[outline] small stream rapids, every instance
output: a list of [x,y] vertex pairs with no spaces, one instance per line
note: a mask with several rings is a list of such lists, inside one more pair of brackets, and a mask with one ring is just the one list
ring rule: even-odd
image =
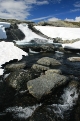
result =
[[[47,111],[48,111],[52,113],[54,113],[57,118],[58,119],[54,121],[72,121],[67,119],[69,119],[70,115],[71,112],[76,104],[76,103],[78,99],[79,93],[80,93],[77,87],[75,86],[68,86],[64,88],[63,92],[59,98],[56,100],[58,100],[57,102],[59,103],[47,104],[46,103]],[[9,121],[26,121],[24,120],[28,121],[26,120],[35,112],[37,108],[41,108],[39,107],[44,105],[41,102],[40,104],[36,104],[31,106],[20,106],[14,105],[16,106],[6,108],[3,112],[0,113],[0,117],[2,117],[0,121],[6,121],[5,118],[6,116],[8,120]],[[71,62],[68,63],[67,58],[68,57],[75,56],[73,55],[69,55],[68,53],[68,56],[64,55],[64,53],[62,53],[56,52],[54,55],[49,53],[48,55],[47,53],[47,56],[52,57],[53,57],[59,60],[63,63],[62,68],[63,74],[70,75],[74,75],[75,78],[78,78],[78,82],[79,80],[79,79],[80,65],[79,63],[75,63],[75,64]],[[40,59],[45,54],[40,55],[37,56],[37,53],[35,56],[33,55],[34,56],[29,56],[29,58],[28,58],[31,62],[32,64],[32,60],[34,62],[36,58],[38,58],[38,56],[39,56]],[[12,116],[10,120],[10,115]],[[34,60],[33,57],[35,57]],[[8,116],[6,115],[9,114]],[[46,53],[45,55],[46,57]],[[65,120],[66,118],[67,120]],[[1,81],[2,83],[2,80]],[[54,120],[54,117],[53,118]]]
[[57,116],[58,117],[62,118],[60,119],[64,119],[64,117],[65,113],[67,117],[67,114],[69,117],[69,114],[73,107],[75,105],[78,98],[79,93],[78,93],[76,88],[75,87],[73,88],[68,88],[64,89],[64,93],[62,94],[61,99],[60,99],[58,104],[53,104],[52,103],[51,108]]

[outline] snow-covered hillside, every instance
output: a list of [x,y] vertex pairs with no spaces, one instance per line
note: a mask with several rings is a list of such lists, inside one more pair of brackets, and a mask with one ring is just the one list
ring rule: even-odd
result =
[[[48,36],[49,37],[54,38],[59,37],[63,39],[61,40],[66,40],[79,39],[80,37],[80,28],[76,28],[62,27],[58,27],[44,26],[35,26],[35,28],[43,33],[43,34]],[[76,42],[75,42],[71,44],[62,44],[63,48],[76,49],[80,49],[80,41]]]
[[35,28],[43,33],[43,34],[48,36],[49,37],[54,38],[59,37],[63,39],[61,40],[70,40],[80,38],[80,28],[74,28],[62,27],[58,27],[44,26],[35,26]]

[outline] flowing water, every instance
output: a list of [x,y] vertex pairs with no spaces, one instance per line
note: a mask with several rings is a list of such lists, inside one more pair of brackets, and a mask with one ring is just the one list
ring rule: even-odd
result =
[[[55,113],[57,118],[61,117],[59,118],[61,119],[56,121],[69,121],[65,119],[71,118],[70,117],[70,113],[73,109],[74,105],[75,106],[78,99],[79,92],[76,87],[70,88],[72,87],[66,87],[63,91],[63,92],[60,97],[57,102],[59,103],[54,103],[50,105],[47,105],[47,110],[52,111]],[[24,57],[23,60],[26,60],[29,65],[30,68],[32,64],[36,62],[39,58],[44,57],[52,57],[58,60],[62,63],[62,66],[59,68],[61,69],[63,74],[67,75],[71,75],[75,77],[76,80],[79,80],[80,78],[79,74],[80,72],[80,63],[78,62],[69,62],[67,59],[68,57],[77,56],[75,57],[80,56],[80,55],[76,54],[65,54],[61,52],[56,51],[55,53],[41,53],[37,54],[33,53],[34,54],[30,53],[31,54],[27,57]],[[33,113],[36,109],[36,108],[41,106],[43,104],[39,103],[41,104],[37,104],[32,106],[19,106],[17,105],[13,107],[9,107],[4,110],[1,112],[0,113],[0,121],[24,121],[33,114]],[[0,82],[1,83],[2,83],[2,79]],[[7,74],[6,76],[3,78],[6,78]]]

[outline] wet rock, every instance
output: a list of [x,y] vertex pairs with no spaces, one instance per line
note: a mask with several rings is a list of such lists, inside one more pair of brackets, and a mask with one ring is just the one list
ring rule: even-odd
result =
[[[76,83],[74,87],[76,87],[77,88],[78,98],[76,102],[76,106],[75,106],[71,116],[72,116],[71,119],[71,120],[76,121],[80,121],[80,83],[76,81],[75,83]],[[73,84],[74,84],[74,83],[73,82]]]
[[26,62],[15,62],[17,63],[7,64],[5,67],[6,70],[11,72],[14,71],[18,70],[23,69],[26,67]]
[[40,75],[33,70],[28,70],[30,71],[24,70],[17,70],[19,71],[11,72],[7,78],[5,80],[9,86],[13,88],[18,91],[19,90],[26,90],[27,89],[26,86],[27,81],[28,81],[35,78],[39,76]]
[[67,58],[69,61],[76,62],[80,62],[80,57],[71,57]]
[[39,77],[35,79],[31,80],[27,82],[27,87],[29,91],[30,95],[31,94],[38,99],[39,99],[44,95],[45,95],[49,94],[52,89],[54,90],[56,88],[60,86],[65,84],[67,82],[68,78],[65,76],[55,73],[51,74],[49,73],[45,75],[42,75]]
[[24,39],[25,35],[20,31],[22,30],[16,29],[12,29],[10,30],[6,30],[7,38],[8,41],[15,40],[19,40]]
[[34,51],[41,52],[53,52],[57,49],[56,48],[54,45],[50,44],[45,44],[41,43],[43,44],[33,43],[29,43],[26,45],[15,45],[18,47],[22,49],[27,52],[29,51],[29,48]]
[[62,73],[61,70],[57,69],[50,69],[46,71],[45,72],[46,76],[47,74],[51,74],[55,73],[60,74]]
[[16,92],[15,91],[15,90],[10,87],[5,83],[7,82],[2,82],[4,81],[0,82],[0,111],[5,110],[3,109],[11,105],[11,103],[13,100]]
[[37,108],[36,110],[31,117],[29,121],[57,121],[59,120],[55,120],[55,115],[53,111],[48,111],[50,110],[45,107],[47,106],[42,106],[44,107]]
[[[56,102],[54,101],[55,97],[52,95],[54,98],[53,97],[53,102],[50,101],[49,104],[44,104],[36,109],[33,114],[30,118],[30,120],[28,121],[78,121],[76,120],[75,120],[73,112],[72,113],[73,108],[71,108],[75,105],[76,101],[77,97],[78,99],[77,91],[79,91],[79,82],[75,81],[71,81],[64,90],[63,94],[61,94],[61,96],[56,95],[59,96],[58,97]],[[58,91],[60,91],[59,89]],[[56,92],[54,93],[56,94]],[[61,100],[62,98],[62,102]]]
[[78,102],[76,107],[74,111],[74,117],[75,121],[80,121],[80,96],[79,94]]
[[42,65],[37,64],[33,64],[32,69],[36,70],[37,71],[45,71],[49,69],[50,68]]
[[57,60],[52,58],[46,57],[44,57],[40,59],[36,62],[39,64],[47,66],[58,66],[62,64]]
[[[65,117],[67,115],[67,117],[65,121],[67,121],[68,118],[69,120],[70,121],[80,121],[80,83],[77,81],[71,81],[68,86],[67,89],[68,87],[69,91],[70,94],[67,93],[68,97],[68,102],[71,107],[70,109],[69,107],[68,116],[67,114],[66,112]],[[66,100],[66,97],[65,98]]]

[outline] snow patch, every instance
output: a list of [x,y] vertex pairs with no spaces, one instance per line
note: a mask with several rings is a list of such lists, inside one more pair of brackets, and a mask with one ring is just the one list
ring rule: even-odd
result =
[[76,28],[62,27],[58,27],[44,26],[35,26],[35,28],[43,33],[43,34],[48,36],[49,37],[54,38],[59,37],[63,39],[61,40],[70,40],[80,38],[80,28]]
[[[10,61],[11,60],[16,59],[21,60],[22,59],[22,55],[26,55],[24,56],[29,55],[27,53],[15,46],[14,47],[14,43],[10,42],[6,42],[2,41],[1,43],[0,41],[0,67],[1,67],[2,64],[6,64],[5,63]],[[3,73],[3,69],[0,68],[0,73],[1,76]]]
[[78,42],[75,42],[71,44],[62,44],[63,48],[74,49],[80,49],[80,41],[76,41]]

